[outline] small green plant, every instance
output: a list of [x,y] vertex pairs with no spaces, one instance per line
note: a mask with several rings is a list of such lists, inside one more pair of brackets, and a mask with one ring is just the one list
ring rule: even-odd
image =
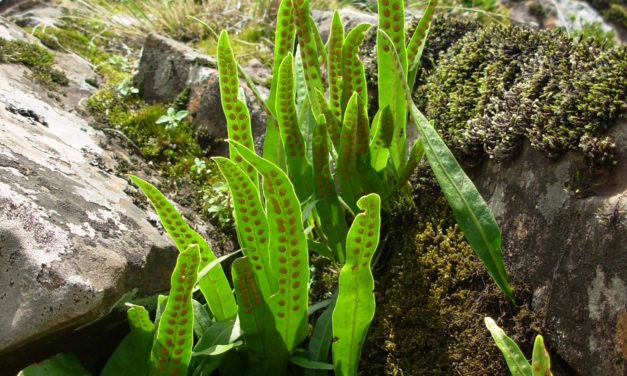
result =
[[126,98],[130,96],[135,95],[139,93],[139,90],[135,87],[131,85],[129,85],[129,79],[127,76],[125,79],[121,81],[119,85],[117,87],[117,91],[119,95],[123,98]]
[[203,206],[209,215],[209,216],[213,218],[223,225],[227,225],[233,223],[232,214],[233,202],[229,190],[228,185],[221,181],[213,184],[205,192],[203,196]]
[[188,111],[184,110],[176,111],[173,107],[169,107],[167,111],[166,115],[163,115],[156,120],[156,124],[166,124],[165,127],[166,130],[173,129],[178,127],[180,122],[188,115]]
[[523,353],[512,339],[506,335],[502,329],[498,326],[492,318],[486,316],[485,324],[492,336],[496,344],[502,352],[512,376],[552,376],[550,364],[550,357],[544,345],[544,341],[541,335],[536,336],[533,351],[531,365],[527,360]]
[[202,176],[201,175],[210,173],[211,171],[207,166],[205,160],[197,157],[195,157],[194,159],[194,163],[190,168],[190,173],[194,173],[198,176]]

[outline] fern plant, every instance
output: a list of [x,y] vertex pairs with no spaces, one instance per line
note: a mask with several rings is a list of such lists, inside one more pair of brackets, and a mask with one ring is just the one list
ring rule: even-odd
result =
[[[305,0],[283,0],[278,9],[274,61],[274,73],[268,100],[264,102],[235,59],[226,32],[219,35],[218,62],[222,106],[227,119],[230,158],[214,158],[231,191],[237,235],[243,256],[232,262],[233,292],[220,263],[228,256],[217,259],[204,239],[188,226],[177,211],[154,186],[136,177],[130,177],[151,200],[164,226],[180,251],[169,295],[161,298],[154,325],[142,308],[132,307],[128,310],[132,330],[103,371],[103,375],[168,374],[208,375],[218,368],[223,375],[320,375],[334,369],[336,375],[356,375],[362,345],[375,311],[371,262],[379,244],[380,208],[402,188],[425,155],[466,236],[499,287],[513,300],[502,260],[499,229],[486,204],[437,133],[412,102],[410,94],[436,2],[431,0],[415,34],[407,44],[404,39],[404,13],[402,0],[379,0],[377,47],[379,98],[378,111],[372,120],[368,118],[366,79],[357,51],[370,25],[357,25],[346,36],[337,11],[334,15],[329,42],[324,46]],[[309,251],[334,260],[341,267],[338,289],[331,299],[309,305]],[[268,114],[263,157],[254,152],[249,111],[238,80],[242,73]],[[420,137],[410,149],[406,146],[407,108]],[[308,336],[309,313],[324,309],[316,322],[306,349],[302,344]],[[207,304],[192,299],[197,285]],[[329,86],[324,84],[321,66],[326,66]],[[298,35],[298,53],[291,53]]]
[[523,353],[513,340],[505,334],[505,333],[495,322],[492,318],[486,317],[484,320],[486,326],[490,332],[496,344],[503,354],[509,369],[513,376],[552,376],[549,355],[544,345],[544,341],[541,335],[536,336],[533,349],[531,365],[527,360]]
[[[371,24],[356,25],[346,36],[338,12],[334,14],[328,43],[324,46],[305,0],[283,0],[278,10],[273,69],[274,73],[268,100],[264,101],[257,95],[268,115],[263,157],[287,173],[300,200],[314,202],[315,209],[311,220],[314,225],[316,248],[342,264],[346,258],[345,242],[348,228],[345,218],[358,210],[357,202],[364,194],[375,193],[384,199],[382,205],[402,189],[422,158],[426,157],[469,243],[478,255],[501,290],[513,301],[513,295],[502,260],[500,229],[483,199],[432,126],[413,103],[410,96],[437,1],[431,0],[414,34],[406,44],[405,38],[403,1],[397,0],[378,0],[377,62],[378,66],[378,111],[372,120],[368,118],[367,88],[363,64],[358,57],[358,48]],[[218,62],[223,109],[227,117],[229,139],[253,150],[249,116],[238,85],[238,72],[245,74],[234,60],[227,34],[223,31],[218,42]],[[409,148],[406,143],[408,109],[420,138]],[[252,169],[230,145],[230,157],[251,175]],[[326,66],[328,88],[324,83],[321,66]],[[292,47],[297,39],[299,52],[292,56]]]

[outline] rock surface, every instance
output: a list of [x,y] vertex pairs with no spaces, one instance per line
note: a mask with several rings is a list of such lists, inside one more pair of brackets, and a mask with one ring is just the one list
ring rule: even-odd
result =
[[[1,373],[11,374],[33,361],[38,361],[63,349],[80,352],[98,346],[109,333],[103,329],[97,338],[91,337],[91,345],[67,349],[81,334],[75,330],[104,316],[125,292],[134,291],[139,297],[166,290],[177,252],[171,240],[149,220],[145,210],[135,206],[133,197],[124,192],[135,191],[124,179],[115,176],[113,155],[101,146],[106,140],[102,133],[94,129],[72,110],[92,90],[83,81],[95,75],[88,65],[72,55],[57,54],[58,68],[64,70],[70,81],[65,97],[48,91],[31,82],[28,70],[20,65],[0,65],[0,266],[0,355]],[[0,17],[0,35],[27,40],[19,29]]]
[[[210,56],[201,54],[179,42],[153,33],[148,35],[145,42],[138,72],[134,80],[135,85],[139,88],[142,95],[147,101],[170,102],[185,90],[189,90],[188,108],[191,124],[203,146],[210,146],[212,155],[227,155],[228,146],[224,141],[227,137],[226,121],[221,104],[218,76],[215,59]],[[261,150],[265,128],[266,116],[261,106],[254,97],[252,91],[247,87],[245,82],[241,80],[240,85],[244,90],[248,107],[250,112],[253,135],[257,151]],[[260,75],[256,71],[261,69],[256,65],[249,66],[255,70],[251,76],[267,77],[267,72]],[[262,97],[267,98],[268,92],[266,88],[258,86]]]
[[598,176],[590,176],[587,172],[588,167],[579,153],[569,152],[557,161],[550,161],[539,151],[532,149],[527,142],[518,157],[511,162],[501,164],[493,162],[484,163],[473,179],[491,207],[502,229],[504,258],[512,283],[519,286],[527,285],[533,288],[533,311],[545,313],[542,333],[550,347],[580,375],[624,375],[627,370],[627,254],[624,249],[627,242],[627,220],[624,213],[627,202],[627,123],[623,122],[610,130],[618,145],[616,169]]

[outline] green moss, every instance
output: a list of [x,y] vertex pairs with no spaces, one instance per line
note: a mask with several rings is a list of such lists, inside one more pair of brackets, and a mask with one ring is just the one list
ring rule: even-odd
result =
[[610,164],[614,162],[614,142],[604,135],[627,107],[627,49],[623,46],[611,47],[592,39],[570,38],[560,31],[552,30],[535,31],[518,27],[491,27],[467,34],[448,49],[424,84],[415,91],[414,98],[427,117],[434,119],[436,125],[452,148],[476,161],[486,154],[491,158],[506,159],[516,154],[525,137],[536,148],[544,151],[551,157],[568,150],[581,151],[592,164]]
[[[414,201],[403,199],[394,205],[391,216],[385,218],[384,231],[388,233],[382,246],[384,262],[377,266],[377,310],[363,349],[361,369],[368,369],[371,375],[508,375],[505,363],[483,324],[483,316],[503,317],[502,324],[528,354],[533,340],[538,328],[538,319],[524,304],[516,311],[493,283],[476,255],[465,241],[444,198],[432,176],[422,170],[422,179],[415,182]],[[530,295],[527,291],[516,295],[519,304],[529,301]]]
[[35,44],[17,40],[8,41],[0,38],[0,63],[17,63],[22,64],[30,68],[35,79],[47,88],[54,89],[59,85],[63,86],[67,86],[69,81],[65,73],[53,67],[54,63],[54,57],[49,51],[40,46]]
[[65,17],[53,27],[31,29],[32,33],[46,46],[51,49],[66,52],[70,51],[82,57],[94,65],[96,70],[104,79],[117,83],[121,82],[125,75],[131,72],[131,63],[127,58],[116,54],[122,49],[122,41],[100,21],[86,19],[78,17]]

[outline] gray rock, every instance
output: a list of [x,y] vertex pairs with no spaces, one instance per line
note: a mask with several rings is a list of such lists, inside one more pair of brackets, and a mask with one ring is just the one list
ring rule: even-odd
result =
[[[31,362],[38,361],[59,351],[91,352],[87,357],[104,356],[109,349],[99,346],[113,335],[108,331],[113,327],[125,329],[124,315],[110,316],[94,325],[101,330],[97,336],[83,328],[106,316],[118,300],[127,292],[136,297],[148,296],[168,289],[171,270],[178,252],[172,242],[155,223],[155,217],[135,205],[137,190],[113,173],[114,157],[130,160],[129,156],[105,150],[103,144],[108,141],[102,133],[90,127],[86,120],[63,108],[72,108],[90,92],[80,90],[83,80],[94,75],[85,62],[70,54],[56,54],[58,67],[66,72],[70,81],[69,89],[77,88],[60,102],[52,98],[49,92],[30,81],[28,69],[20,65],[0,65],[0,266],[0,362],[3,374],[13,374]],[[0,32],[15,38],[22,38],[13,25],[0,18]],[[93,348],[103,349],[102,353],[94,355]]]
[[[203,146],[210,147],[212,155],[227,155],[228,147],[224,141],[227,137],[226,120],[222,109],[219,89],[218,72],[214,58],[200,53],[176,41],[151,33],[145,42],[138,73],[133,81],[147,101],[172,102],[185,88],[189,90],[188,108],[191,124]],[[260,153],[265,131],[266,114],[244,81],[240,79],[240,87],[244,88],[247,103],[251,117],[251,122],[256,149]],[[256,64],[248,65],[252,77],[264,77],[267,73],[267,68],[261,68]],[[257,86],[264,100],[268,95],[268,89]]]
[[526,145],[515,160],[506,164],[484,163],[473,179],[493,210],[503,234],[503,252],[506,265],[514,285],[530,285],[534,291],[533,310],[545,313],[542,332],[550,347],[580,375],[623,375],[627,370],[627,255],[625,247],[627,243],[627,221],[624,214],[627,201],[627,122],[611,128],[618,146],[617,155],[618,164],[614,171],[597,176],[587,176],[588,167],[580,154],[570,152],[555,162],[549,161],[542,153]]
[[[378,17],[376,13],[366,12],[347,7],[338,10],[346,33],[354,27],[362,23],[370,24],[376,26],[378,22]],[[332,21],[334,12],[327,10],[312,10],[311,14],[319,30],[322,39],[325,44],[329,36]],[[405,9],[405,18],[407,23],[414,17],[420,17],[422,13],[420,13],[412,9]]]
[[154,33],[150,33],[145,41],[138,71],[134,79],[134,84],[140,91],[144,99],[153,102],[169,102],[173,100],[192,83],[192,79],[203,77],[212,70],[207,68],[216,68],[216,62],[214,58],[201,54],[181,43]]

